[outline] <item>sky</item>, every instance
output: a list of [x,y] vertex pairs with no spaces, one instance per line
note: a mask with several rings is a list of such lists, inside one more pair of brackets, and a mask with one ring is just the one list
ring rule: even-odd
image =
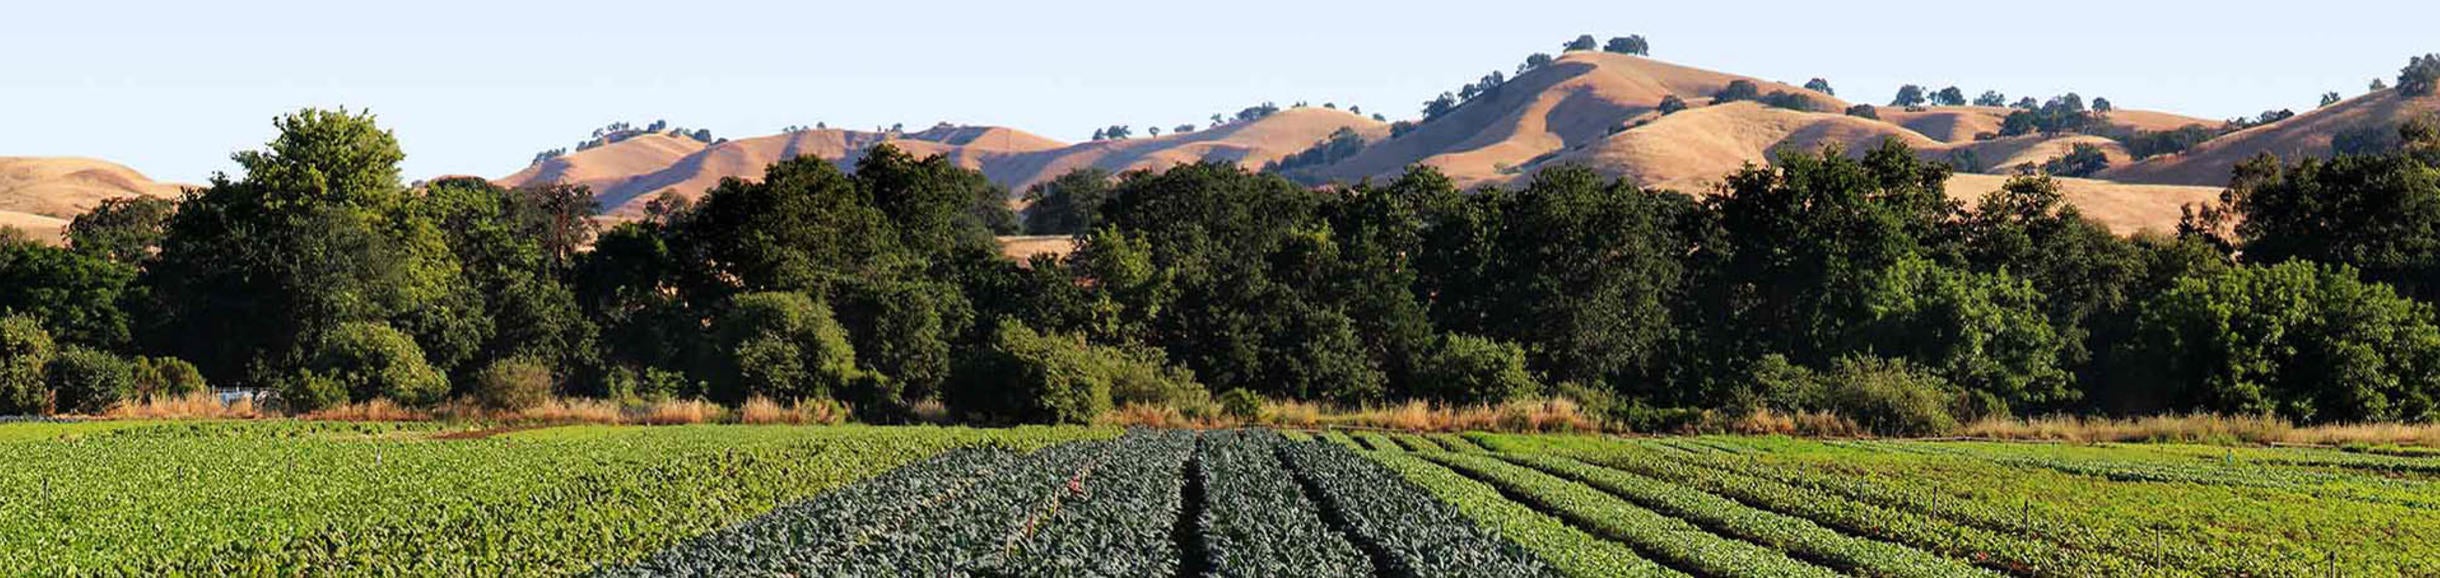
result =
[[662,120],[726,137],[757,136],[818,122],[846,128],[946,123],[1008,125],[1072,143],[1112,124],[1172,126],[1266,101],[1352,104],[1396,118],[1413,117],[1428,98],[1581,35],[1647,35],[1656,59],[1786,82],[1826,77],[1844,99],[1881,103],[1903,83],[1999,90],[2013,98],[2074,92],[2131,107],[2226,119],[2276,108],[2309,109],[2324,92],[2360,95],[2374,77],[2393,78],[2411,55],[2439,51],[2440,3],[2391,0],[1951,3],[1535,1],[922,1],[370,1],[0,1],[0,156],[83,156],[118,161],[159,180],[194,183],[235,167],[228,156],[269,140],[274,116],[311,106],[370,110],[401,139],[409,179],[456,174],[502,177],[525,166],[538,150],[571,146],[605,123]]

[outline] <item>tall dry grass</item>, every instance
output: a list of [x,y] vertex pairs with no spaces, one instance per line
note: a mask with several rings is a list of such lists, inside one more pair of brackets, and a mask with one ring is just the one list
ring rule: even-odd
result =
[[1790,413],[1766,408],[1745,412],[1730,412],[1715,410],[1706,410],[1694,421],[1675,433],[1698,434],[1778,435],[1841,438],[1870,437],[1871,431],[1851,419],[1829,412],[1808,412]]
[[333,421],[393,422],[402,421],[430,421],[435,419],[435,414],[402,406],[387,399],[375,399],[367,402],[345,404],[304,414],[298,417],[308,420]]
[[253,419],[266,417],[267,413],[249,398],[241,398],[231,403],[223,404],[217,394],[210,392],[197,392],[181,396],[144,399],[114,406],[100,417],[111,419]]
[[757,396],[749,400],[738,409],[736,415],[738,423],[757,424],[831,425],[846,422],[851,412],[844,403],[828,400],[800,400],[785,406],[767,398]]
[[2013,440],[2033,440],[2083,443],[2122,442],[2229,444],[2297,444],[2335,446],[2355,444],[2440,446],[2440,424],[2375,423],[2298,426],[2272,416],[2233,416],[2210,414],[2192,414],[2125,418],[2100,418],[2066,416],[2008,419],[1987,419],[1968,424],[1962,432],[1966,436]]

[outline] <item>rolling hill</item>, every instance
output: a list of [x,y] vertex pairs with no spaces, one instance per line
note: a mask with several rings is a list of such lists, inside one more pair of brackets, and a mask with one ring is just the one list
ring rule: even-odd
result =
[[2330,156],[2333,137],[2349,129],[2393,127],[2414,116],[2440,111],[2440,96],[2409,98],[2396,90],[2373,93],[2300,114],[2292,118],[2219,137],[2180,154],[2154,158],[2101,172],[2100,178],[2137,183],[2225,186],[2236,164],[2265,152],[2285,158]]
[[60,233],[70,219],[107,199],[131,196],[171,197],[179,193],[184,185],[159,183],[128,167],[95,159],[59,157],[0,157],[0,227],[13,227],[25,230],[33,238],[46,242],[60,242]]

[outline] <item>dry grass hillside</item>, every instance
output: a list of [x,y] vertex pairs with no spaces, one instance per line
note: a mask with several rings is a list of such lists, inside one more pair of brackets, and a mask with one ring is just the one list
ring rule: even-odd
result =
[[2102,172],[2099,177],[2113,180],[2142,183],[2204,185],[2226,185],[2235,164],[2266,152],[2286,158],[2330,156],[2332,137],[2342,131],[2367,126],[2394,126],[2415,115],[2440,110],[2440,97],[2407,98],[2395,90],[2374,93],[2301,114],[2293,118],[2217,138],[2178,155],[2160,157]]
[[131,168],[96,159],[41,157],[0,157],[0,227],[21,228],[37,240],[57,243],[67,221],[107,199],[134,196],[173,197],[183,189],[183,185],[156,182]]
[[1626,177],[1646,186],[1692,191],[1703,189],[1750,163],[1766,163],[1777,150],[1816,150],[1834,143],[1856,153],[1892,138],[1920,150],[1940,145],[1931,139],[1893,124],[1833,113],[1811,113],[1766,107],[1756,103],[1745,102],[1692,109],[1670,115],[1550,159],[1544,165],[1565,163],[1582,164],[1612,176]]
[[[1930,107],[1914,110],[1899,107],[1877,106],[1876,113],[1881,119],[1943,142],[1957,143],[1972,142],[1979,134],[1997,134],[2003,126],[2005,119],[2014,109],[2002,107]],[[2191,125],[2218,126],[2221,122],[2164,112],[2120,109],[2106,114],[2107,124],[2127,130],[2150,131],[2167,131]]]
[[[2109,227],[2114,233],[2129,234],[2146,230],[2174,234],[2184,205],[2216,202],[2222,188],[2207,186],[2158,185],[2132,184],[2090,179],[2057,178],[2063,196],[2086,216]],[[1952,198],[1964,202],[1970,208],[1985,195],[2002,187],[2009,177],[1985,174],[1956,174],[1947,182],[1947,193]]]
[[1380,143],[1322,173],[1328,177],[1348,180],[1394,174],[1413,164],[1432,166],[1462,183],[1497,181],[1540,158],[1600,141],[1639,117],[1647,117],[1669,95],[1698,105],[1735,80],[1754,80],[1763,92],[1783,91],[1809,96],[1826,109],[1843,109],[1847,104],[1831,96],[1780,83],[1682,66],[1635,56],[1592,52],[1574,52],[1563,56],[1549,66],[1513,78],[1488,96],[1479,97],[1438,119],[1425,123],[1406,135]]
[[1115,172],[1166,167],[1207,160],[1239,163],[1253,169],[1309,147],[1342,128],[1350,128],[1369,139],[1385,138],[1388,125],[1343,111],[1321,108],[1291,108],[1257,120],[1179,134],[1068,145],[1010,128],[946,126],[896,135],[863,131],[823,129],[729,141],[665,158],[674,149],[658,146],[613,150],[634,140],[577,153],[502,179],[509,186],[541,182],[575,182],[591,185],[607,210],[616,216],[638,215],[649,200],[665,190],[693,198],[727,177],[757,178],[769,164],[806,155],[852,166],[873,146],[887,143],[917,156],[943,155],[959,166],[980,171],[1015,192],[1078,168],[1097,167]]
[[707,145],[701,141],[655,133],[648,133],[614,143],[568,154],[539,163],[499,180],[503,185],[516,186],[544,183],[574,184],[588,186],[599,194],[619,189],[626,182],[639,176],[666,169],[681,159],[705,149]]

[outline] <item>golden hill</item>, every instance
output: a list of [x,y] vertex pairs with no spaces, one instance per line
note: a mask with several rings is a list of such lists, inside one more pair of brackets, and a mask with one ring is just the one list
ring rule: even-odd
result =
[[1396,174],[1411,165],[1433,166],[1461,183],[1496,181],[1539,158],[1602,140],[1636,119],[1649,116],[1667,96],[1676,96],[1691,104],[1707,103],[1712,95],[1736,80],[1754,81],[1764,93],[1779,91],[1807,95],[1825,109],[1844,109],[1848,104],[1834,97],[1779,83],[1692,68],[1634,56],[1594,52],[1573,52],[1560,57],[1551,65],[1515,77],[1486,96],[1480,96],[1440,118],[1423,124],[1406,135],[1373,145],[1349,160],[1320,172],[1327,177],[1347,180]]
[[[728,141],[666,158],[670,150],[664,147],[611,150],[637,140],[587,150],[499,180],[510,187],[541,182],[574,182],[592,185],[607,211],[616,216],[638,215],[649,200],[665,190],[689,197],[698,196],[725,177],[758,178],[769,164],[808,155],[851,166],[873,146],[886,143],[918,156],[942,155],[958,166],[978,170],[1015,192],[1078,168],[1096,167],[1116,172],[1167,167],[1206,160],[1239,163],[1253,169],[1309,147],[1344,127],[1372,139],[1386,137],[1388,125],[1344,111],[1321,108],[1292,108],[1261,119],[1186,133],[1069,145],[1020,131],[996,127],[938,127],[920,132],[895,134],[833,129],[822,129]],[[597,171],[585,172],[551,168],[556,163]],[[613,153],[597,160],[583,157],[605,151]]]
[[131,168],[101,160],[80,158],[28,157],[0,157],[0,227],[24,228],[34,239],[54,243],[60,242],[60,233],[69,220],[107,199],[134,196],[172,197],[180,193],[184,185],[155,182]]
[[2102,172],[2099,177],[2127,182],[2225,186],[2236,164],[2265,152],[2287,158],[2330,156],[2332,139],[2339,132],[2362,127],[2392,127],[2418,114],[2427,114],[2440,109],[2440,97],[2408,98],[2394,89],[2362,96],[2308,112],[2289,119],[2217,138],[2180,154],[2155,158]]

